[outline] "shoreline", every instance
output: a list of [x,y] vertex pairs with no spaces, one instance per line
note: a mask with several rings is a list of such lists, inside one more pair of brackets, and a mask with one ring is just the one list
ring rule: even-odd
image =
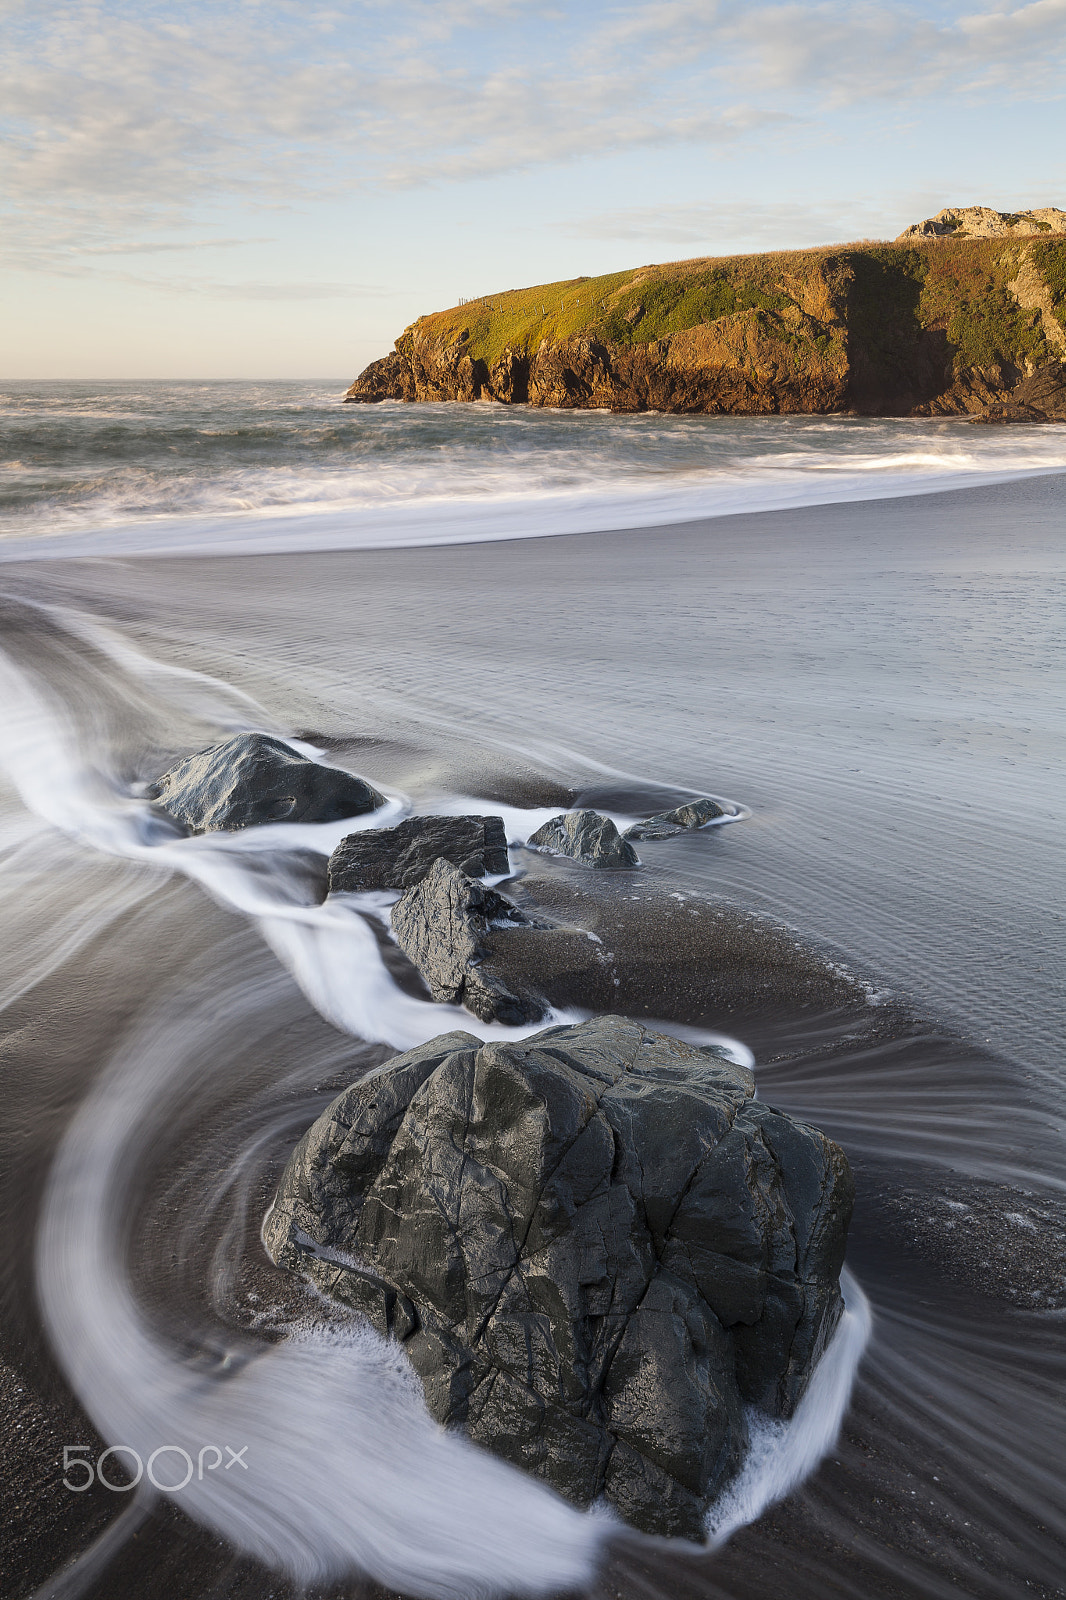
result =
[[[438,548],[642,531],[647,533],[741,518],[783,515],[983,491],[1036,479],[1066,476],[1066,460],[1051,464],[943,471],[940,481],[931,482],[903,473],[879,475],[880,492],[870,475],[844,469],[834,486],[823,477],[818,491],[814,472],[785,486],[767,470],[749,505],[731,503],[735,488],[723,483],[662,495],[627,491],[613,498],[590,493],[515,494],[492,502],[476,496],[370,508],[357,506],[293,512],[283,507],[120,522],[38,536],[0,536],[0,566],[32,561],[121,560],[330,553]],[[929,419],[931,426],[943,427],[946,419]]]

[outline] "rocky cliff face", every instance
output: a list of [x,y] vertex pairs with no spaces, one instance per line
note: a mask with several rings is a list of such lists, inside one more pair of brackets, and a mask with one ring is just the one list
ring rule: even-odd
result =
[[393,353],[371,364],[346,394],[348,402],[485,400],[565,408],[744,414],[848,412],[879,415],[974,415],[1006,400],[1017,385],[1066,352],[1066,213],[1048,213],[1053,219],[1037,237],[968,237],[959,229],[915,237],[912,242],[682,263],[506,293],[421,318],[402,334]]
[[[400,348],[409,374],[400,379],[405,391],[392,397],[425,400],[494,400],[543,406],[716,413],[824,412],[843,408],[848,368],[840,328],[819,327],[804,343],[785,341],[758,311],[747,311],[658,340],[622,349],[601,338],[579,336],[540,344],[533,352],[508,347],[490,368],[485,360],[469,353],[463,337],[450,344],[415,332]],[[358,381],[348,398],[363,398]],[[820,335],[826,350],[814,342]]]

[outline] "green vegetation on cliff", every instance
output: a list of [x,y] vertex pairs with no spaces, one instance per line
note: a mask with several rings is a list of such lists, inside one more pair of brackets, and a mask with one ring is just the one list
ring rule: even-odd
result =
[[467,354],[491,367],[507,349],[533,354],[543,343],[579,338],[602,340],[620,348],[649,343],[745,310],[779,312],[803,309],[803,282],[836,252],[813,251],[774,255],[758,255],[645,267],[594,278],[578,278],[525,289],[509,290],[420,318],[404,336],[416,334],[449,343],[464,337]]
[[872,414],[972,414],[1005,397],[1019,380],[1066,352],[1066,238],[1038,235],[976,238],[949,236],[673,263],[501,292],[421,317],[397,341],[395,354],[370,367],[349,392],[349,399],[500,400],[541,405],[761,413],[854,411]]
[[1057,320],[1066,330],[1066,252],[1057,241],[1040,240],[1031,247],[1032,258],[1037,269],[1048,288]]
[[[1008,288],[1026,252],[1049,287],[1058,317],[1066,327],[1066,239],[943,239],[904,245],[869,245],[692,261],[510,290],[420,318],[409,331],[450,343],[465,336],[465,353],[491,367],[507,349],[533,354],[542,343],[581,338],[603,340],[618,348],[649,343],[751,308],[777,314],[781,339],[793,337],[795,310],[828,322],[844,318],[850,339],[875,360],[904,336],[942,331],[955,369],[1004,362],[1024,367],[1050,358],[1039,314],[1021,307]],[[835,305],[826,304],[822,284],[827,282]],[[811,305],[811,289],[822,305]]]
[[1028,247],[1012,239],[938,240],[921,252],[924,257],[922,295],[916,312],[923,327],[944,328],[956,370],[1007,363],[1022,367],[1041,363],[1050,357],[1039,313],[1022,308],[1008,287],[1017,275],[1025,254],[1042,248],[1066,265],[1066,239],[1049,244],[1044,241]]

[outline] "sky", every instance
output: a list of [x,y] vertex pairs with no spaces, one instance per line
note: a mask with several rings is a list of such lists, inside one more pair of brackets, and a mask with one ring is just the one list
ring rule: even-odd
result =
[[539,4],[539,0],[335,0],[0,0],[0,378],[351,378],[419,315],[485,292],[674,259],[894,235],[946,205],[1066,206],[1066,0],[990,4],[656,0],[652,3]]

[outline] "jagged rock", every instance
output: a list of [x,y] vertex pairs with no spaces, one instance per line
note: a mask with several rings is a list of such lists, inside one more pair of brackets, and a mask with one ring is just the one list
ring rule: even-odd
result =
[[162,774],[146,791],[148,798],[195,833],[239,829],[272,822],[330,822],[369,812],[384,803],[384,797],[365,781],[349,773],[310,761],[276,738],[259,733],[240,734],[184,760]]
[[345,403],[375,403],[386,400],[414,401],[417,397],[414,376],[406,359],[394,350],[384,357],[371,363],[352,384],[344,397]]
[[396,942],[420,972],[436,1001],[462,1005],[483,1020],[497,1020],[513,1025],[539,1019],[547,1008],[540,998],[512,993],[493,962],[487,960],[486,938],[493,923],[530,927],[531,922],[510,899],[474,880],[445,859],[437,859],[424,879],[406,892],[390,913]]
[[489,387],[493,397],[505,403],[523,403],[528,400],[529,362],[524,352],[517,352],[507,347],[492,368]]
[[697,829],[714,819],[725,815],[724,809],[716,800],[705,798],[687,803],[671,811],[657,814],[626,829],[623,839],[654,840],[668,838],[687,830]]
[[613,821],[592,810],[578,810],[557,815],[529,836],[529,845],[572,858],[592,867],[632,869],[640,865],[639,856],[619,833]]
[[435,1417],[547,1481],[581,1507],[605,1495],[625,1519],[645,1531],[699,1539],[708,1504],[737,1468],[747,1444],[746,1402],[779,1417],[791,1414],[842,1312],[838,1282],[854,1191],[846,1158],[827,1137],[754,1099],[752,1074],[728,1060],[616,1016],[548,1030],[520,1042],[484,1045],[468,1033],[449,1033],[394,1059],[340,1094],[301,1140],[288,1164],[262,1236],[271,1255],[403,1342]]
[[1016,386],[1004,401],[992,404],[973,420],[982,423],[999,423],[1022,422],[1033,423],[1066,422],[1066,362],[1056,362],[1044,366]]
[[504,825],[501,817],[470,816],[411,817],[389,829],[366,829],[347,836],[335,850],[329,861],[329,892],[406,889],[422,881],[438,857],[452,863],[470,877],[504,874],[510,870]]
[[953,376],[934,400],[917,408],[916,414],[935,416],[977,416],[993,405],[1001,403],[1009,396],[1021,377],[1021,369],[1008,364],[994,363],[988,366],[964,368]]
[[1040,208],[1016,213],[1008,213],[981,206],[944,208],[933,217],[909,226],[898,237],[896,242],[938,237],[976,238],[1060,234],[1066,233],[1066,211],[1053,207]]

